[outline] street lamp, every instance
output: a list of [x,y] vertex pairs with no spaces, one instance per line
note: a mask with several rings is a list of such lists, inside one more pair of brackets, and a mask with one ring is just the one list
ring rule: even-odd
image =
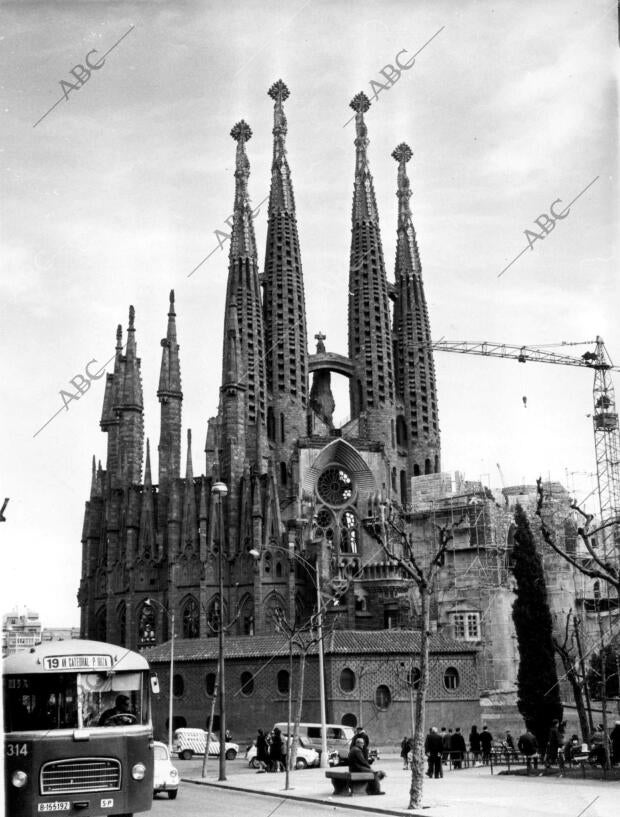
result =
[[225,672],[224,649],[224,591],[223,568],[224,530],[222,500],[228,493],[228,488],[226,484],[218,481],[211,486],[211,495],[217,499],[219,535],[218,558],[219,586],[219,615],[218,638],[219,673],[219,713],[220,725],[219,781],[226,781],[226,752],[225,748],[226,738],[225,709]]
[[173,683],[174,661],[175,616],[174,610],[171,611],[156,599],[147,598],[145,602],[146,606],[158,605],[166,614],[169,617],[171,630],[170,658],[169,677],[169,703],[168,726],[168,747],[170,752],[172,752],[173,713]]
[[[320,573],[320,563],[318,558],[314,566],[306,559],[294,551],[292,547],[286,548],[270,544],[270,549],[277,550],[287,553],[288,557],[295,559],[306,568],[316,589],[317,603],[317,625],[319,645],[318,657],[319,661],[319,683],[320,705],[321,741],[320,768],[327,768],[328,762],[326,727],[326,700],[324,666],[323,617],[323,608],[321,596]],[[248,553],[257,561],[260,557],[260,552],[253,547]],[[290,684],[293,679],[288,679]]]

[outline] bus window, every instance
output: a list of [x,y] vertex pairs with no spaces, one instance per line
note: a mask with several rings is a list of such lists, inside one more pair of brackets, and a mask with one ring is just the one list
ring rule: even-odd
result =
[[54,676],[52,684],[46,679],[36,675],[9,678],[5,688],[4,707],[5,731],[48,730],[67,728],[74,728],[78,727],[77,698],[74,675],[59,675]]
[[147,708],[144,704],[145,697],[142,689],[143,675],[137,672],[128,674],[91,673],[78,676],[78,697],[80,701],[82,725],[89,728],[95,727],[129,725],[136,723],[147,723]]

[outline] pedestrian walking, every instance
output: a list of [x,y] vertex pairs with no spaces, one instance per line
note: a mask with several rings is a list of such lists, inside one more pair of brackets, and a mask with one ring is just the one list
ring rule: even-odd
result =
[[256,757],[262,771],[269,767],[269,744],[266,735],[262,729],[258,729],[256,744],[257,753]]
[[469,737],[470,752],[473,754],[473,765],[475,766],[479,763],[480,759],[481,748],[480,733],[479,733],[476,725],[472,725]]
[[441,736],[443,749],[442,752],[442,762],[446,763],[448,759],[450,747],[450,741],[446,727],[441,727],[440,738]]
[[451,755],[454,769],[462,769],[462,763],[466,750],[466,745],[464,737],[461,733],[460,727],[456,727],[453,735],[451,739]]
[[491,756],[491,751],[493,739],[492,735],[485,724],[481,733],[480,734],[480,741],[482,753],[482,759],[483,765],[489,765]]
[[425,752],[429,759],[429,764],[427,774],[428,777],[443,778],[442,758],[443,744],[443,740],[436,727],[432,726],[425,740]]
[[275,772],[281,772],[284,768],[282,759],[284,754],[284,748],[280,730],[276,727],[273,731],[269,752],[270,764],[270,771]]
[[558,752],[562,742],[560,735],[559,720],[555,719],[552,723],[547,742],[545,758],[545,767],[549,768],[557,763],[558,759]]
[[526,728],[526,730],[520,737],[518,741],[518,747],[520,752],[525,756],[528,774],[530,770],[532,762],[535,770],[538,768],[538,746],[536,738],[533,733]]
[[403,760],[403,770],[407,770],[409,766],[408,765],[408,758],[410,747],[409,739],[405,736],[401,743],[401,747],[400,756]]

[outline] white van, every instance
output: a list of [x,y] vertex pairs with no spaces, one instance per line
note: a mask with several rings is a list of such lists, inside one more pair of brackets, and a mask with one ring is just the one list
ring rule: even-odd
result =
[[[173,738],[172,752],[176,754],[181,760],[190,760],[194,754],[199,755],[204,755],[206,749],[207,737],[207,732],[201,729],[195,728],[183,728],[175,730]],[[226,741],[225,746],[225,756],[227,760],[234,760],[237,756],[239,749],[238,744]],[[209,744],[209,756],[219,756],[220,752],[220,743],[218,737],[211,733]]]
[[[339,724],[326,724],[326,739],[328,752],[337,751],[340,762],[347,762],[351,743],[354,736],[354,730],[352,727]],[[298,732],[299,736],[307,740],[317,751],[321,750],[322,743],[321,738],[321,723],[300,722]],[[273,729],[277,728],[285,735],[289,726],[286,722],[275,723]],[[291,722],[291,735],[295,725]]]

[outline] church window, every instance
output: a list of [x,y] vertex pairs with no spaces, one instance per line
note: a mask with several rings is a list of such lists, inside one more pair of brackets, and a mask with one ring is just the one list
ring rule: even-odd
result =
[[413,667],[407,674],[407,684],[415,690],[419,688],[421,677],[421,673],[419,668]]
[[123,603],[121,603],[118,608],[117,613],[118,631],[119,645],[124,647],[126,644],[126,605]]
[[318,479],[317,487],[318,493],[321,499],[328,504],[337,506],[346,504],[351,500],[353,492],[353,487],[351,478],[347,472],[339,466],[335,465],[327,468],[322,472]]
[[430,459],[427,458],[425,461],[425,473],[426,475],[431,474],[431,463]]
[[277,688],[279,693],[283,694],[288,693],[290,680],[289,677],[289,672],[286,670],[280,670],[277,675]]
[[215,691],[216,679],[216,674],[212,672],[208,672],[205,677],[205,689],[208,696],[213,696]]
[[104,606],[98,612],[95,618],[94,639],[100,641],[106,641],[107,633],[106,611]]
[[396,421],[396,438],[398,446],[406,446],[407,442],[407,428],[404,416],[399,414]]
[[400,473],[400,488],[401,500],[403,504],[407,502],[407,475],[404,469]]
[[272,407],[269,407],[267,411],[267,432],[269,440],[275,440],[275,419],[273,409]]
[[395,493],[397,490],[397,470],[394,466],[391,471],[391,481],[392,489]]
[[254,689],[254,677],[251,672],[247,671],[242,672],[240,677],[241,685],[241,694],[245,696],[249,696],[253,693]]
[[340,550],[344,553],[358,553],[358,533],[357,520],[355,514],[348,510],[343,513],[341,520],[340,541]]
[[280,481],[282,486],[287,486],[287,467],[285,462],[280,462]]
[[179,674],[174,674],[172,684],[172,689],[174,697],[180,697],[183,695],[185,686],[183,676]]
[[199,609],[198,604],[194,598],[190,598],[183,607],[182,616],[182,626],[183,638],[191,639],[199,637],[200,626],[199,625]]
[[379,685],[375,692],[375,703],[378,709],[383,710],[387,710],[391,703],[391,693],[389,688],[385,685]]
[[446,690],[453,691],[459,688],[460,683],[460,679],[458,671],[455,667],[448,667],[445,671],[443,680]]
[[464,640],[475,641],[480,640],[480,620],[479,613],[475,612],[460,612],[452,614],[452,621],[454,629],[454,637],[458,640]]
[[284,413],[281,413],[280,418],[280,430],[281,442],[285,442],[285,417]]
[[340,688],[345,692],[351,692],[355,689],[356,681],[356,676],[353,670],[349,668],[344,668],[340,675]]

